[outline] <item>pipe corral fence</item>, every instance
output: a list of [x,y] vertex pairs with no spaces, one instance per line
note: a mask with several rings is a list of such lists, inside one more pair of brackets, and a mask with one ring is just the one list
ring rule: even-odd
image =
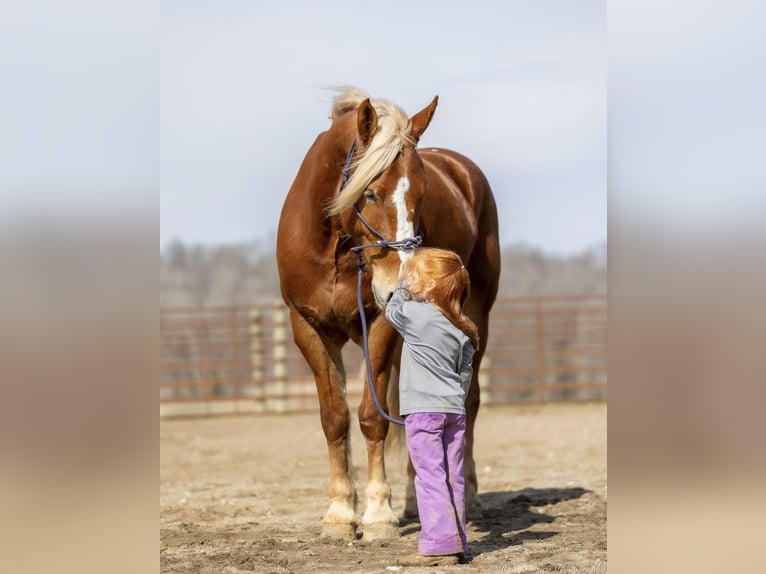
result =
[[[164,308],[160,309],[160,416],[236,413],[287,413],[319,409],[313,376],[293,340],[287,310],[283,302],[279,300],[272,303],[246,306]],[[590,401],[607,399],[607,297],[603,294],[535,297],[498,298],[491,313],[489,343],[481,367],[479,379],[483,405],[561,401]],[[350,342],[343,351],[347,375],[347,395],[350,407],[359,403],[362,392],[362,350]]]

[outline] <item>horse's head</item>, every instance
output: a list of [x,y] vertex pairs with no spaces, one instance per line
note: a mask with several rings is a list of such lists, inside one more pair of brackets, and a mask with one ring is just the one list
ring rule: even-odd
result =
[[[430,122],[438,102],[437,96],[428,106],[409,119],[399,108],[383,100],[370,101],[369,97],[359,103],[356,114],[355,143],[357,152],[351,177],[333,204],[332,210],[339,215],[342,228],[358,245],[378,243],[382,238],[392,243],[416,236],[421,207],[426,188],[425,170],[415,146]],[[382,247],[371,247],[361,251],[372,276],[372,288],[376,303],[382,309],[396,285],[402,263],[412,254],[411,250]]]

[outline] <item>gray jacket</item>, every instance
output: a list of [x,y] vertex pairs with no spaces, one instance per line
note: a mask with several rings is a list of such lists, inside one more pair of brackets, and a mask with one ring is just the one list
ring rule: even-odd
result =
[[403,288],[397,288],[389,301],[385,313],[387,319],[403,337],[403,344],[400,371],[400,415],[418,412],[437,412],[465,414],[464,400],[472,379],[472,362],[474,351],[471,341],[462,331],[446,318],[438,308],[429,303],[411,300],[409,292]]

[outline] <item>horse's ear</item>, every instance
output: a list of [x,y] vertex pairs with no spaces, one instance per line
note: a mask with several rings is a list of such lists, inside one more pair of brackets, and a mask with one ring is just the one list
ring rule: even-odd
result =
[[378,118],[377,113],[371,103],[369,97],[360,103],[357,114],[357,126],[360,142],[363,147],[367,146],[373,138],[377,129],[378,123]]
[[416,114],[411,119],[412,131],[412,135],[417,142],[425,131],[430,123],[438,103],[438,94],[428,106]]

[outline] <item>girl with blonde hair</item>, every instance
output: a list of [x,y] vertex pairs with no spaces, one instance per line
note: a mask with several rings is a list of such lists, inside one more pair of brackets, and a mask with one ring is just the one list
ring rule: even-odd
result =
[[399,560],[401,565],[444,565],[464,561],[468,551],[465,529],[465,511],[463,466],[466,417],[464,402],[473,375],[472,360],[479,343],[476,326],[463,312],[462,308],[470,288],[469,275],[459,256],[453,252],[434,248],[420,248],[403,264],[399,283],[387,305],[385,316],[403,338],[400,372],[400,414],[404,417],[408,450],[416,473],[415,482],[421,533],[418,545],[419,555]]

